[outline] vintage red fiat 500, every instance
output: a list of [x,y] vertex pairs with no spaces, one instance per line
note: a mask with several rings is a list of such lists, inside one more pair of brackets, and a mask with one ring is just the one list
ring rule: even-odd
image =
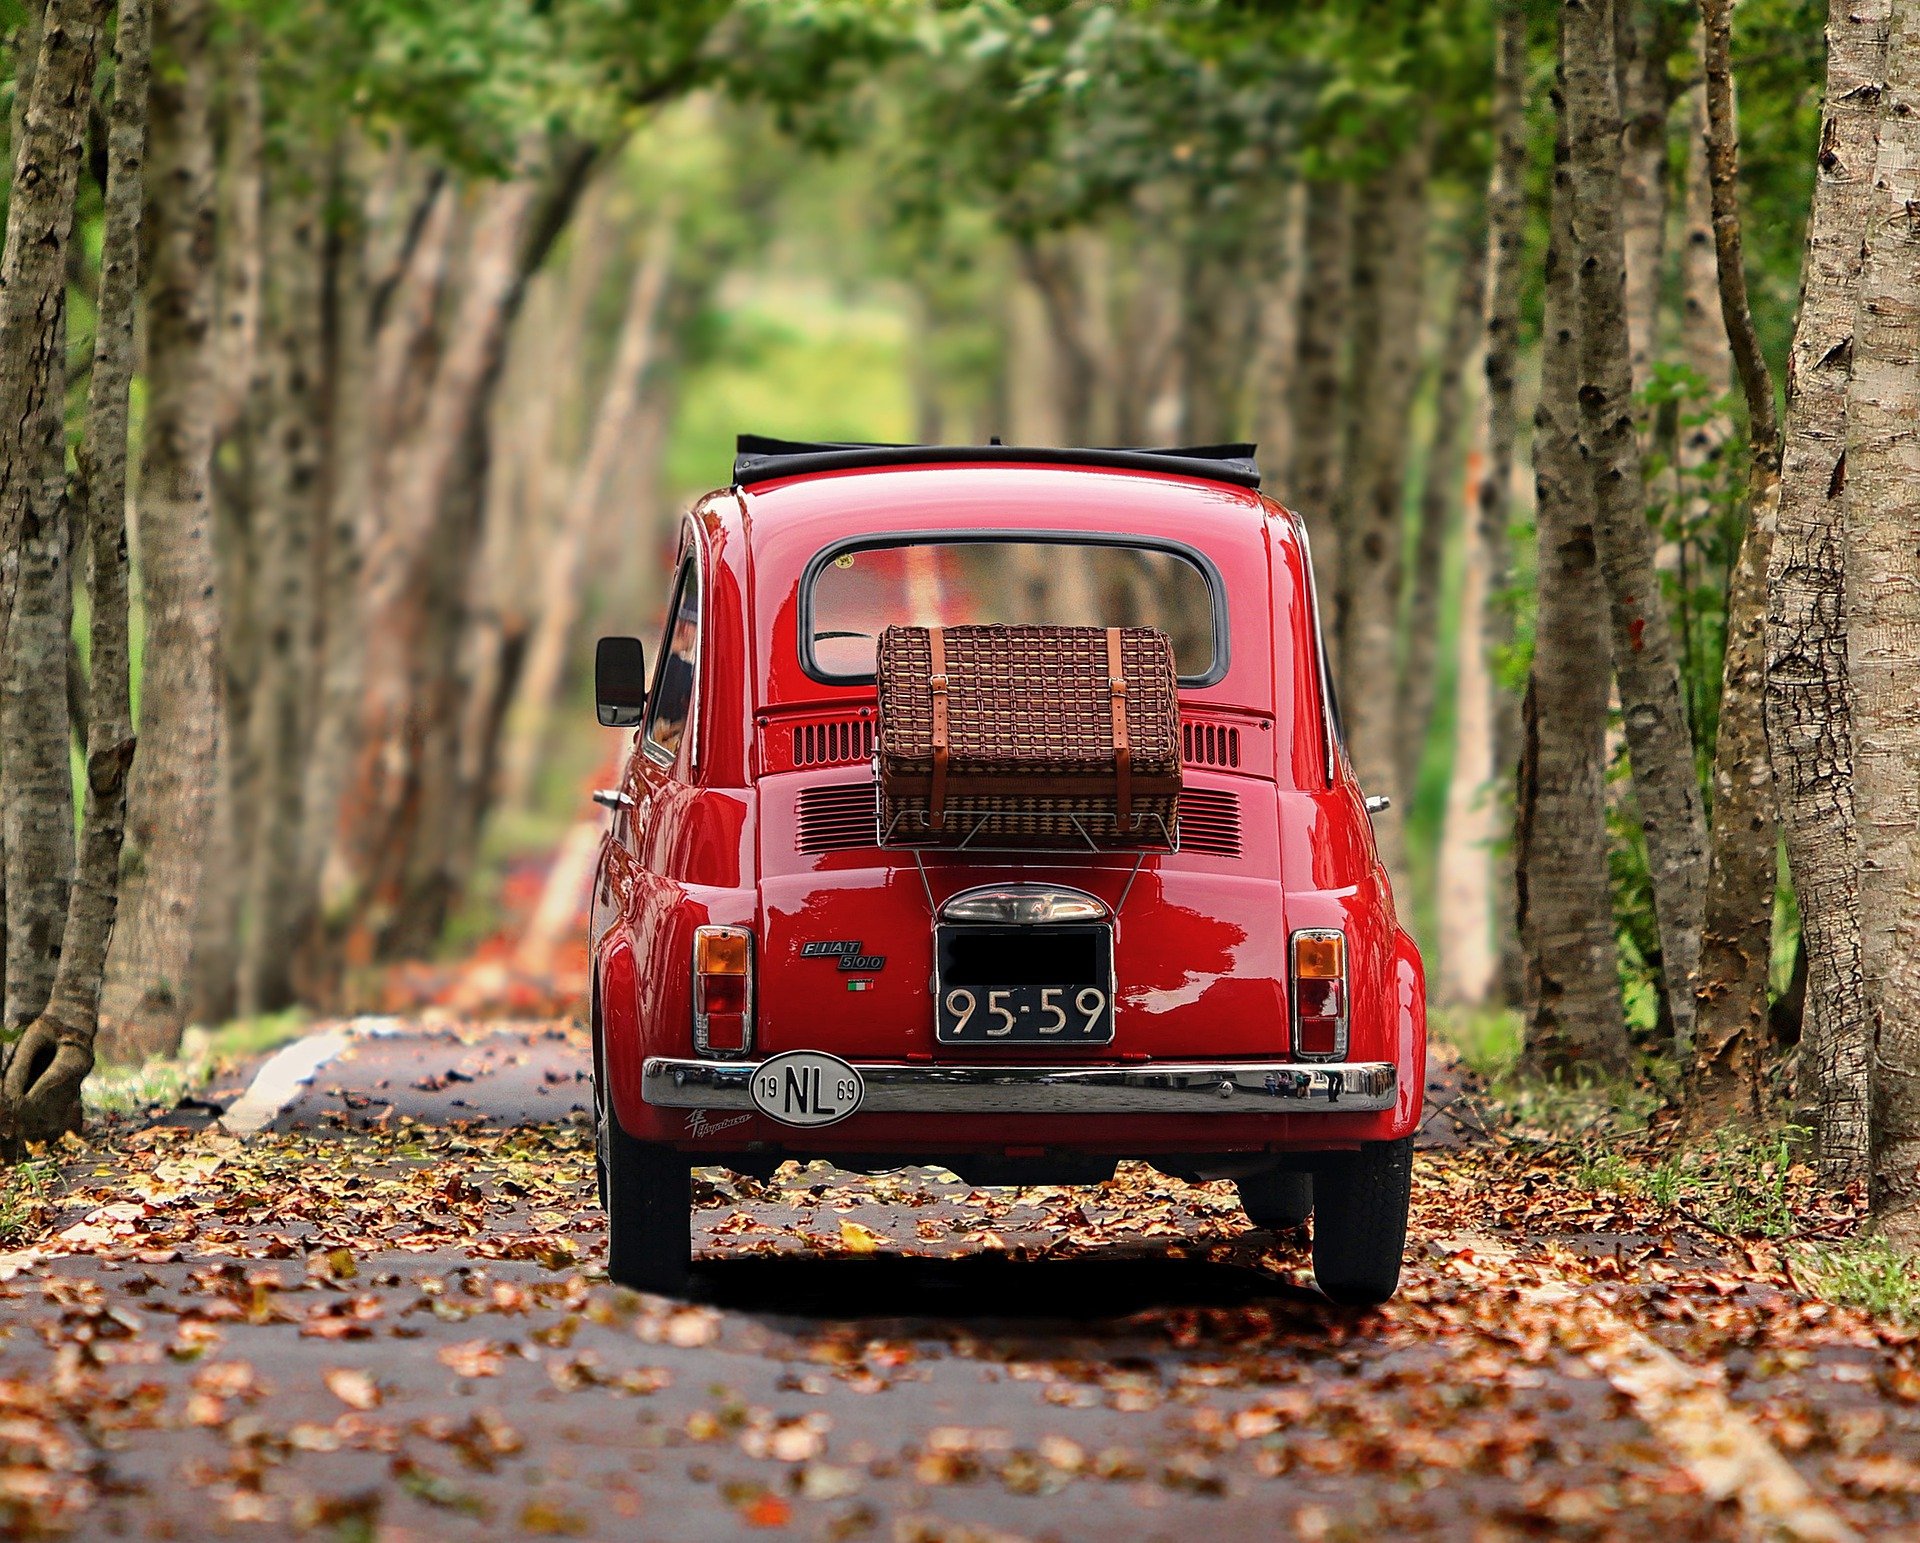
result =
[[[690,1168],[710,1164],[763,1176],[788,1157],[868,1172],[937,1163],[975,1184],[1100,1183],[1126,1157],[1182,1178],[1232,1179],[1256,1225],[1311,1228],[1316,1281],[1336,1301],[1383,1301],[1397,1286],[1426,1053],[1423,967],[1396,913],[1331,699],[1302,521],[1259,491],[1250,446],[1164,452],[803,445],[743,438],[733,486],[704,497],[686,518],[662,641],[649,679],[637,639],[603,638],[595,664],[601,722],[636,730],[601,851],[591,909],[591,1000],[600,1172],[613,1279],[644,1289],[681,1290],[690,1271]],[[890,842],[877,817],[875,641],[886,626],[1029,622],[1161,628],[1174,645],[1182,767],[1176,826],[1159,849],[908,847]]]

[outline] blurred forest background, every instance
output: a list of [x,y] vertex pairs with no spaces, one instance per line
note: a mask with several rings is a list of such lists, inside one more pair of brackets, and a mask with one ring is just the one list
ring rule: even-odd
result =
[[1451,1029],[1477,1052],[1552,1075],[1636,1075],[1698,1120],[1800,1118],[1833,1184],[1862,1183],[1878,1140],[1889,1206],[1913,1198],[1920,1055],[1902,1059],[1896,929],[1918,910],[1907,847],[1920,755],[1898,724],[1914,693],[1900,637],[1915,542],[1896,464],[1909,340],[1891,320],[1866,371],[1854,318],[1917,287],[1897,239],[1914,207],[1903,114],[1920,24],[1884,0],[1835,18],[1803,0],[1385,0],[1286,4],[1239,0],[185,0],[5,0],[13,177],[0,296],[0,623],[11,626],[1,726],[6,888],[4,1142],[59,1130],[92,1063],[174,1055],[187,1025],[376,1001],[384,966],[473,947],[520,865],[564,845],[612,748],[585,712],[583,666],[598,631],[654,633],[679,510],[728,473],[733,436],[1146,445],[1257,439],[1269,489],[1312,529],[1353,757],[1366,789],[1395,799],[1378,832]]

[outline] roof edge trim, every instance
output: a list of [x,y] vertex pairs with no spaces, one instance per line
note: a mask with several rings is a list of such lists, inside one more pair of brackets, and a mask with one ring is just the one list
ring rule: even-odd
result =
[[738,438],[733,472],[735,485],[743,487],[787,477],[829,471],[921,465],[987,464],[1028,464],[1102,467],[1167,473],[1258,489],[1261,479],[1252,443],[1150,449],[981,445],[940,446],[893,444],[795,442],[742,433]]

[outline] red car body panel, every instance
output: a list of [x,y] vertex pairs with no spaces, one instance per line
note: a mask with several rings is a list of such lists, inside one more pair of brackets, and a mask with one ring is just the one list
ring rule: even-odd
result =
[[[596,1047],[612,1110],[631,1136],[712,1155],[751,1150],[795,1155],[1053,1151],[1137,1156],[1346,1148],[1407,1135],[1418,1121],[1425,1069],[1424,985],[1418,952],[1399,925],[1354,774],[1329,728],[1303,540],[1295,517],[1256,491],[1161,472],[1010,464],[866,469],[813,474],[709,495],[689,515],[686,542],[700,564],[703,598],[692,724],[670,761],[634,736],[617,809],[601,851],[590,917]],[[1178,852],[1053,856],[906,852],[870,846],[805,851],[803,798],[869,786],[874,686],[823,684],[804,670],[797,638],[801,575],[832,544],[867,535],[979,531],[1109,533],[1181,543],[1208,558],[1224,583],[1229,664],[1215,684],[1181,690],[1181,715],[1192,742],[1184,779],[1226,822]],[[1397,1104],[1381,1112],[1017,1116],[864,1112],[823,1128],[792,1128],[751,1112],[695,1119],[642,1098],[644,1059],[693,1056],[691,962],[694,928],[710,922],[751,928],[756,962],[753,1055],[812,1048],[862,1063],[1123,1063],[1284,1058],[1289,1054],[1287,936],[1298,927],[1340,927],[1348,938],[1351,1061],[1391,1061],[1398,1071]],[[1115,1037],[1112,1045],[1054,1049],[936,1045],[932,1024],[932,903],[991,880],[1037,878],[1073,884],[1115,908]],[[834,960],[801,956],[804,941],[851,938],[886,961],[855,995]]]

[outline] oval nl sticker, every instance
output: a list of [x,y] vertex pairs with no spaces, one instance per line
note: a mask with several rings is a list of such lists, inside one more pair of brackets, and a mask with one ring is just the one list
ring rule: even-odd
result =
[[858,1068],[831,1054],[808,1049],[781,1053],[760,1064],[750,1083],[750,1094],[755,1107],[776,1121],[795,1126],[819,1126],[834,1123],[856,1112],[864,1098],[864,1082]]

